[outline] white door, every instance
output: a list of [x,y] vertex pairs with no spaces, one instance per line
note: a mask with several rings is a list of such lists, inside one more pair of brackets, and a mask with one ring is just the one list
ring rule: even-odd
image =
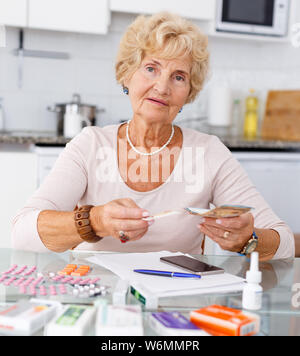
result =
[[27,1],[29,0],[0,0],[0,24],[3,24],[8,26],[25,27],[27,26]]
[[166,0],[154,0],[150,1],[140,0],[110,0],[110,7],[112,11],[124,12],[133,13],[139,13],[150,14],[166,10],[180,15],[185,17],[203,20],[215,20],[215,7],[216,3],[215,0],[186,0],[182,1]]
[[0,177],[0,195],[1,199],[0,210],[0,223],[1,227],[0,244],[0,248],[11,248],[11,232],[12,220],[19,209],[23,208],[26,202],[33,194],[37,188],[37,157],[35,153],[9,152],[0,152],[0,164],[1,170]]
[[32,28],[86,33],[97,34],[105,34],[107,33],[110,22],[109,0],[29,0],[29,27]]

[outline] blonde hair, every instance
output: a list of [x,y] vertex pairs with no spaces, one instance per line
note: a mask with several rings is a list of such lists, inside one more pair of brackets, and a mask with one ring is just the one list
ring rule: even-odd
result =
[[125,80],[130,78],[139,67],[146,54],[158,54],[159,58],[168,59],[182,58],[188,56],[192,59],[191,78],[191,88],[186,104],[194,101],[198,94],[202,89],[209,70],[209,53],[207,47],[208,42],[207,36],[203,35],[197,26],[179,16],[166,12],[162,12],[151,16],[139,16],[129,27],[121,41],[116,64],[116,77],[118,82],[123,86]]

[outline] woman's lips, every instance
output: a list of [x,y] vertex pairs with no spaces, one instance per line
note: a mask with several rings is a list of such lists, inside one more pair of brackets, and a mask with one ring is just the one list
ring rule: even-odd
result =
[[147,98],[147,100],[159,105],[168,106],[168,103],[162,100],[154,98]]

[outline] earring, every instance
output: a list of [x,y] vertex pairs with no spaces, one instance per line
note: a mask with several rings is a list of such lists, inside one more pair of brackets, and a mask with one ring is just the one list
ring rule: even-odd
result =
[[124,94],[129,95],[129,89],[127,87],[123,87],[123,90]]
[[180,113],[182,113],[183,109],[182,107],[179,112]]

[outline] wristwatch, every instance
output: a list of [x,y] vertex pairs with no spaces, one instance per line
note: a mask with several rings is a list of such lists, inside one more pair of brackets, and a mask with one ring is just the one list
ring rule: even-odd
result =
[[250,240],[248,242],[240,253],[241,254],[246,256],[246,255],[250,254],[255,251],[258,245],[258,237],[254,231],[253,233]]

